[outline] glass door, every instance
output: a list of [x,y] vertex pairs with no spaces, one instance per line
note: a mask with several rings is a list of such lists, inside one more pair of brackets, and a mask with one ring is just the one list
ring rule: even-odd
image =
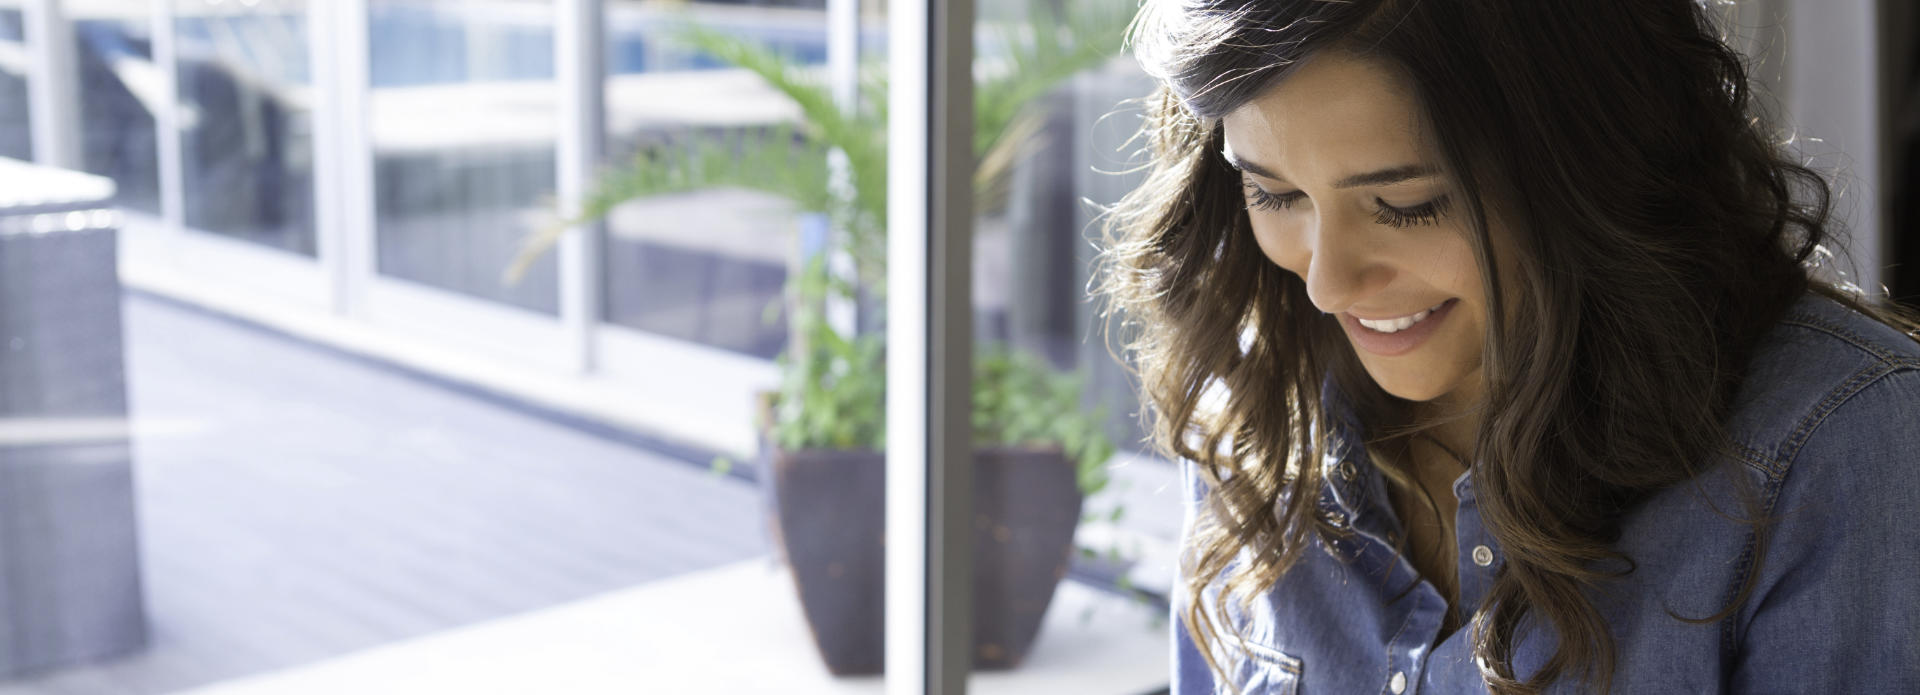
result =
[[173,97],[155,109],[160,187],[155,220],[133,220],[125,246],[142,267],[143,278],[183,288],[199,287],[210,300],[245,314],[270,314],[287,305],[320,315],[333,311],[323,257],[331,250],[323,233],[317,192],[321,177],[322,132],[338,126],[315,116],[331,94],[315,76],[315,37],[325,30],[322,14],[306,0],[259,0],[255,2],[214,2],[207,0],[167,0],[154,4],[163,14],[154,21],[151,76],[143,80]]
[[506,272],[525,238],[554,221],[558,95],[554,67],[554,4],[549,0],[368,0],[366,7],[365,133],[370,152],[371,239],[365,242],[366,258],[354,262],[372,267],[363,306],[366,315],[386,328],[528,364],[567,370],[578,369],[564,350],[560,322],[560,268],[551,256],[535,260],[519,278],[508,278]]
[[314,202],[314,85],[309,62],[308,3],[304,0],[266,0],[248,3],[175,0],[172,43],[181,117],[178,129],[182,168],[183,220],[188,229],[312,259],[318,257]]

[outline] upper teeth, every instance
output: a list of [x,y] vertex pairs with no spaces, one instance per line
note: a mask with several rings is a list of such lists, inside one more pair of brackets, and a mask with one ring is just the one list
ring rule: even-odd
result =
[[1408,328],[1426,318],[1433,312],[1445,304],[1443,301],[1441,304],[1408,316],[1392,319],[1371,320],[1367,319],[1358,319],[1359,323],[1365,327],[1377,332],[1388,333],[1394,333]]

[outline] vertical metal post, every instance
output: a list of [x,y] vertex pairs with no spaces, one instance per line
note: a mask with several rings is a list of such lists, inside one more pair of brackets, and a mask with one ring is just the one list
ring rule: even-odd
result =
[[971,321],[972,0],[927,0],[923,2],[896,1],[890,8],[890,66],[887,417],[887,692],[891,695],[963,695],[971,659],[971,536],[972,476],[970,431]]
[[[860,35],[859,0],[827,0],[827,49],[828,83],[835,102],[840,108],[850,111],[856,109],[859,95],[859,41]],[[830,293],[826,299],[825,311],[827,323],[840,335],[853,336],[858,330],[857,306],[853,298],[842,298]],[[851,198],[852,174],[847,157],[843,151],[836,149],[829,153],[829,185],[843,200]],[[847,282],[849,286],[857,286],[856,270],[851,256],[840,242],[829,246],[827,261],[830,274]],[[835,239],[847,240],[848,229],[833,229],[829,232]]]
[[860,0],[827,0],[828,34],[827,52],[830,86],[835,100],[846,108],[852,107],[858,91],[858,72],[860,29]]
[[[601,0],[562,0],[557,4],[554,41],[557,88],[559,103],[556,186],[561,214],[571,217],[580,213],[582,199],[593,183],[604,141],[604,60]],[[599,320],[599,265],[604,226],[603,222],[569,229],[558,245],[560,314],[570,361],[581,374],[595,370],[598,357],[592,331]]]
[[328,5],[332,15],[336,97],[333,113],[338,119],[338,151],[336,156],[339,211],[336,234],[339,250],[333,295],[337,312],[348,315],[364,316],[368,288],[377,272],[374,147],[371,134],[372,105],[369,44],[370,0],[327,0],[314,5]]
[[165,231],[170,235],[184,230],[184,160],[180,124],[177,52],[175,46],[175,0],[151,0],[150,22],[152,58],[159,72],[161,99],[154,114],[160,209]]
[[84,164],[80,134],[82,130],[78,94],[79,75],[75,31],[58,0],[28,0],[23,8],[24,36],[30,55],[27,80],[29,96],[30,130],[35,161],[45,165],[76,170],[82,169]]
[[313,1],[308,4],[307,36],[312,85],[315,231],[316,255],[325,279],[328,310],[337,315],[347,315],[351,310],[349,258],[346,251],[349,229],[358,222],[348,212],[348,164],[352,159],[348,132],[356,115],[346,108],[345,92],[348,88],[343,70],[344,48],[338,40],[346,14],[339,2]]

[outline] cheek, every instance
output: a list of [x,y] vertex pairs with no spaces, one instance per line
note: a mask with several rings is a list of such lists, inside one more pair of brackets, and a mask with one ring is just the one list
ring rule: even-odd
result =
[[1295,235],[1285,230],[1283,225],[1277,224],[1270,220],[1261,220],[1257,216],[1250,221],[1252,232],[1257,244],[1267,258],[1276,265],[1304,278],[1307,271],[1307,263],[1310,255]]
[[1478,298],[1485,293],[1481,275],[1472,246],[1463,238],[1456,238],[1434,252],[1433,258],[1441,276],[1437,280],[1454,289],[1463,297]]
[[1478,266],[1468,229],[1450,228],[1428,230],[1434,233],[1428,243],[1421,244],[1410,258],[1415,267],[1425,267],[1427,283],[1478,305],[1484,293],[1482,274]]

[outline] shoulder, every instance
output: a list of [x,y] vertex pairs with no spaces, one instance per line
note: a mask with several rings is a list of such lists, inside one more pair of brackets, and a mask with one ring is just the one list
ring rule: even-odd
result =
[[1735,434],[1744,438],[1749,464],[1762,471],[1766,542],[1747,555],[1756,565],[1751,594],[1734,629],[1739,636],[1734,689],[1765,689],[1782,677],[1825,692],[1903,691],[1920,684],[1920,643],[1910,639],[1920,627],[1920,545],[1911,542],[1911,519],[1920,518],[1920,347],[1896,331],[1827,299],[1801,303],[1780,325],[1769,345],[1756,359]]
[[1728,432],[1742,460],[1776,483],[1809,454],[1830,454],[1832,446],[1868,446],[1902,436],[1911,439],[1920,434],[1920,345],[1894,329],[1826,297],[1810,294],[1796,303],[1757,347],[1728,419]]
[[1768,538],[1754,588],[1761,598],[1778,589],[1819,584],[1814,578],[1845,570],[1855,583],[1920,585],[1897,577],[1920,569],[1920,544],[1901,541],[1910,532],[1906,520],[1920,516],[1920,347],[1900,332],[1822,296],[1801,301],[1781,322],[1755,358],[1729,427],[1746,465],[1758,471]]

